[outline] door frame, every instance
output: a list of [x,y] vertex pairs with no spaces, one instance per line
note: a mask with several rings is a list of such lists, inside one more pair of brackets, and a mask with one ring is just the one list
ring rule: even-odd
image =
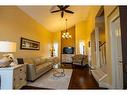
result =
[[[120,18],[119,12],[119,8],[117,6],[113,11],[108,17],[108,21],[109,31],[110,42],[111,52],[111,56],[112,70],[112,88],[118,88],[115,86],[117,86],[116,82],[117,84],[116,73],[116,68],[113,67],[116,67],[116,58],[115,54],[117,54],[113,51],[117,51],[116,48],[115,49],[113,44],[115,39],[115,36],[112,35],[114,34],[111,27],[111,23],[117,19]],[[121,45],[122,47],[122,44]],[[122,53],[122,50],[121,51]],[[123,69],[123,68],[122,67],[122,69]]]

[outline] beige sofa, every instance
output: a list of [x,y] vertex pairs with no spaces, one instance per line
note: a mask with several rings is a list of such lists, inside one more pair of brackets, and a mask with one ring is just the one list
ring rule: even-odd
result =
[[52,69],[53,68],[53,64],[59,61],[55,61],[59,59],[55,57],[51,58],[37,57],[35,58],[24,58],[24,61],[27,65],[27,80],[29,81],[33,81],[39,77],[43,74]]

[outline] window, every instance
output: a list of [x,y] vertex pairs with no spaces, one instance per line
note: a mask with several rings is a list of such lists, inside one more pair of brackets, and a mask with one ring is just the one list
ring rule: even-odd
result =
[[54,46],[54,56],[58,57],[58,43],[54,43],[53,48]]
[[79,45],[80,54],[84,54],[85,52],[85,45],[83,41],[81,41],[80,40]]

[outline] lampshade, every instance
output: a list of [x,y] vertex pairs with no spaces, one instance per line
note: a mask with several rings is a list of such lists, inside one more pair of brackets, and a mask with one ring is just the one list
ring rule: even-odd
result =
[[16,52],[16,43],[14,42],[4,41],[0,41],[0,52]]

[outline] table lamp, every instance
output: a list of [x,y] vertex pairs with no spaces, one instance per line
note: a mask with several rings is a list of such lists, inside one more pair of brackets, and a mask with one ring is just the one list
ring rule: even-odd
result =
[[4,67],[11,66],[9,65],[14,63],[14,58],[12,54],[9,54],[9,53],[14,52],[16,52],[16,43],[14,42],[4,41],[0,41],[0,52],[5,53],[6,53],[8,54],[3,54],[4,57],[1,59],[0,60],[0,67]]

